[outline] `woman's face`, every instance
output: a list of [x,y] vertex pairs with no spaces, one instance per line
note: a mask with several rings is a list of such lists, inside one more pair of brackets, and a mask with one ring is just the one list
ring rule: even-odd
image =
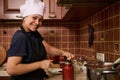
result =
[[25,29],[26,32],[35,31],[37,30],[39,26],[41,26],[43,18],[43,17],[38,14],[33,14],[35,15],[30,15],[24,18],[23,20],[23,24],[22,24],[24,29]]

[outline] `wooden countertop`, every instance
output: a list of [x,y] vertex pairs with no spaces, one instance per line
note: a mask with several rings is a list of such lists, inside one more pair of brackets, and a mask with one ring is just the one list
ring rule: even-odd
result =
[[[87,80],[86,73],[82,72],[80,73],[75,75],[75,80]],[[45,79],[46,80],[62,80],[62,75],[49,75],[49,78]]]
[[[81,72],[81,73],[75,75],[75,80],[87,80],[86,73],[85,72]],[[47,80],[62,80],[62,75],[60,74],[61,75],[57,75],[49,74],[49,78],[44,79]],[[0,75],[1,79],[3,77],[10,77],[10,75],[7,75],[9,74],[5,71],[0,71]]]
[[7,72],[8,71],[0,71],[0,77],[4,77],[7,76],[5,77],[10,76]]

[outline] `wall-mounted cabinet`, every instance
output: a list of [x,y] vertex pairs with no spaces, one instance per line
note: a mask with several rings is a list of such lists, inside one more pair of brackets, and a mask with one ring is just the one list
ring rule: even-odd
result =
[[58,7],[56,3],[56,0],[44,0],[42,1],[46,3],[46,9],[44,17],[44,19],[61,19],[62,18],[61,15],[61,7]]
[[[0,0],[0,19],[22,19],[17,17],[20,16],[20,12],[19,9],[20,5],[25,3],[25,0]],[[42,0],[46,5],[46,9],[44,17],[44,19],[62,19],[62,15],[63,17],[62,12],[62,7],[57,6],[56,2],[58,1],[56,0]]]
[[21,19],[16,17],[16,16],[20,15],[19,9],[20,5],[24,3],[26,1],[24,0],[0,0],[0,19]]

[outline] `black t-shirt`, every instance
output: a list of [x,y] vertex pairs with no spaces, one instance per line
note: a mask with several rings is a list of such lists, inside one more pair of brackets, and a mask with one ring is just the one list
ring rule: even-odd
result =
[[[33,62],[42,60],[46,58],[46,52],[44,47],[42,43],[43,39],[40,34],[39,34],[35,32],[25,32],[25,33],[21,30],[17,30],[19,31],[16,31],[12,39],[12,41],[10,47],[8,51],[8,57],[15,56],[19,56],[23,57],[21,64],[22,63],[31,63]],[[37,70],[26,74],[25,74],[17,76],[13,76],[11,77],[15,80],[35,80],[33,79],[37,80],[41,80],[39,79],[43,80],[40,78],[43,78],[44,74],[44,70],[40,69]],[[36,41],[37,39],[37,43]]]

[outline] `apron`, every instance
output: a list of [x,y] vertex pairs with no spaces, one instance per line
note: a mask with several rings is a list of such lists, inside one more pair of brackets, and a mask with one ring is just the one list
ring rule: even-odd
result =
[[[28,61],[28,63],[31,63],[36,61],[40,61],[46,59],[46,51],[44,45],[42,44],[42,40],[40,40],[40,36],[41,37],[39,33],[40,32],[35,31],[34,33],[33,31],[33,38],[32,38],[26,34],[25,30],[21,27],[22,32],[24,33],[30,42],[33,50],[32,51],[31,57]],[[12,75],[11,80],[43,80],[44,77],[46,77],[46,74],[44,70],[43,69],[39,69],[34,71],[33,71],[29,73],[17,76],[13,76]]]

